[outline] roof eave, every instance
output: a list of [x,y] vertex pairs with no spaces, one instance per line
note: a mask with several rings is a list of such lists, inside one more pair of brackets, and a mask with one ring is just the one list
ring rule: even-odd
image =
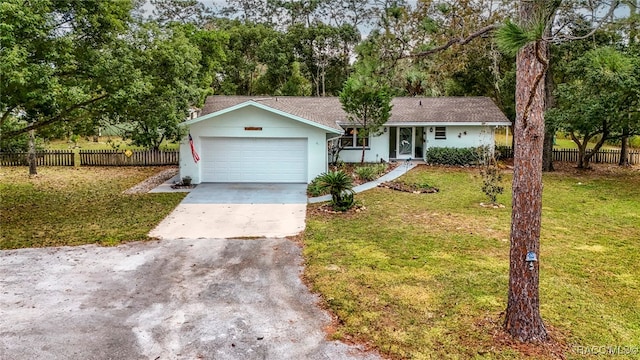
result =
[[[397,126],[509,126],[513,124],[509,121],[498,121],[476,122],[440,122],[442,121],[434,122],[428,122],[388,122],[382,125],[386,127]],[[351,123],[347,122],[338,122],[338,125],[343,126],[357,126],[358,124]]]

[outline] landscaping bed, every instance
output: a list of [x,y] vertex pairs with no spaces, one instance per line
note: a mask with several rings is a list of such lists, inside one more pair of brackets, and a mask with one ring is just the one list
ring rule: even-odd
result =
[[[367,163],[363,164],[357,163],[341,163],[338,165],[329,165],[329,172],[341,171],[348,175],[352,179],[352,183],[354,187],[377,179],[388,173],[397,167],[400,163],[395,162],[391,163]],[[319,189],[316,182],[317,178],[312,180],[307,189],[307,195],[310,197],[316,197],[329,194],[325,191]]]

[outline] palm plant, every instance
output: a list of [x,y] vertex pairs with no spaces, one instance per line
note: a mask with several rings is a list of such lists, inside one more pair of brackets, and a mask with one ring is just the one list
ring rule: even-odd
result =
[[350,176],[348,176],[345,172],[338,170],[340,171],[330,171],[322,174],[317,178],[319,187],[329,192],[332,198],[331,203],[334,210],[339,211],[345,211],[351,208],[355,203],[354,199],[353,182]]

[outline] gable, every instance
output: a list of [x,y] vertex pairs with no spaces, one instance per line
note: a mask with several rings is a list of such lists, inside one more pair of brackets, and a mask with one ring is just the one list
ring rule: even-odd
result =
[[267,122],[276,127],[281,126],[306,126],[319,129],[325,132],[338,134],[342,132],[337,124],[333,127],[307,119],[297,115],[267,106],[252,100],[248,100],[216,111],[187,121],[180,125],[191,126],[205,122],[209,123],[214,121],[224,126],[224,123],[232,123],[236,126],[241,125],[252,128],[255,124]]

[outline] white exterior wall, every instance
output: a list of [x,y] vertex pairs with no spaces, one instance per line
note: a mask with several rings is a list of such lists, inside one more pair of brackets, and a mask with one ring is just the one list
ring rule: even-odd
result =
[[[387,128],[387,132],[383,132],[380,136],[372,136],[370,139],[370,148],[365,151],[365,162],[378,162],[382,159],[389,162],[389,132]],[[341,151],[339,155],[339,159],[347,163],[358,163],[361,161],[362,153],[362,147],[358,148],[348,148]]]
[[[265,138],[306,138],[308,146],[307,152],[308,156],[307,183],[318,175],[326,171],[328,162],[326,131],[274,113],[252,106],[247,106],[242,108],[190,125],[189,130],[193,138],[195,148],[202,159],[208,155],[201,152],[202,137],[229,137],[246,138],[250,137]],[[193,161],[187,135],[180,144],[180,177],[190,176],[194,184],[201,183],[201,161],[197,164]],[[251,130],[245,130],[245,127],[262,127],[261,131]]]
[[[435,139],[435,126],[425,126],[426,142],[426,149],[433,147],[467,148],[471,147],[488,146],[493,149],[495,143],[493,126],[446,126],[446,139]],[[434,131],[429,130],[433,127]]]
[[[446,125],[446,139],[443,140],[435,138],[435,126],[424,126],[425,140],[426,144],[422,144],[422,139],[415,138],[415,146],[421,146],[424,152],[431,147],[440,147],[463,148],[485,146],[489,146],[492,150],[495,144],[494,132],[495,126],[472,126]],[[370,148],[365,151],[365,162],[379,162],[381,158],[387,161],[389,160],[390,130],[379,136],[370,138]],[[343,149],[340,153],[340,159],[345,162],[350,163],[359,163],[361,159],[362,148]],[[429,129],[434,128],[433,133]]]

